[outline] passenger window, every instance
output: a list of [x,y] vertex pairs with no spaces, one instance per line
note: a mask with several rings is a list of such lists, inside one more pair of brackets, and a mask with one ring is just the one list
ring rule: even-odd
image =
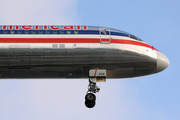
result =
[[25,34],[28,34],[30,32],[27,30],[25,30]]
[[64,34],[64,31],[62,30],[61,29],[60,34]]
[[54,29],[53,34],[57,34],[57,31],[55,30]]
[[71,34],[71,30],[70,32],[68,29],[67,34]]
[[78,34],[78,31],[76,30],[75,29],[74,34]]
[[20,30],[18,30],[17,33],[20,34],[23,32]]
[[43,34],[43,31],[41,30],[39,30],[39,34]]
[[7,30],[5,30],[4,29],[3,34],[7,34]]
[[50,34],[50,31],[48,30],[47,29],[46,34]]
[[15,33],[14,30],[11,30],[10,33],[13,34]]
[[30,31],[33,33],[31,34],[36,34],[36,31],[34,30]]

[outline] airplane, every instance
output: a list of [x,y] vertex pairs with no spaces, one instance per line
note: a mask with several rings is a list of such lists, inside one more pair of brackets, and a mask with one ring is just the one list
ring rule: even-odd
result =
[[50,79],[54,78],[59,79],[63,78],[72,79],[72,78],[77,79],[84,78],[89,79],[88,91],[85,97],[85,106],[92,109],[96,103],[96,97],[94,93],[99,92],[100,88],[97,86],[97,82],[106,82],[106,79],[111,79],[128,78],[144,76],[157,73],[162,71],[168,67],[170,63],[168,58],[164,54],[154,47],[146,43],[136,36],[123,31],[105,27],[97,27],[81,25],[0,25],[0,79]]

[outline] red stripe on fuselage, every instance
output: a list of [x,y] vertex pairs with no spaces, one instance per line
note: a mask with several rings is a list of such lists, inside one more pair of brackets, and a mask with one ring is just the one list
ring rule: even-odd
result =
[[[100,43],[100,39],[98,38],[0,38],[0,43]],[[157,49],[145,43],[136,41],[129,40],[119,39],[111,39],[111,43],[126,44],[141,46],[157,50],[158,51]],[[105,39],[101,38],[102,41],[109,41],[109,39]]]
[[95,72],[94,77],[96,76],[97,70],[96,68]]
[[115,39],[111,40],[111,43],[115,43],[124,44],[128,44],[141,46],[153,49],[159,51],[159,50],[150,45],[148,45],[148,44],[136,41],[128,40],[118,39]]

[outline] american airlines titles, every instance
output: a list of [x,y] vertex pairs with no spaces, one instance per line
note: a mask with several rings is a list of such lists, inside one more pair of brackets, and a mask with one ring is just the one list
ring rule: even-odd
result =
[[86,26],[80,26],[82,25],[76,26],[65,26],[53,25],[49,26],[45,25],[37,25],[33,26],[29,25],[21,25],[23,26],[15,25],[2,25],[4,26],[0,26],[0,29],[5,30],[20,30],[18,29],[29,30],[33,29],[36,30],[42,29],[46,30],[50,29],[55,30],[75,30],[73,29],[80,30],[86,30],[89,28]]

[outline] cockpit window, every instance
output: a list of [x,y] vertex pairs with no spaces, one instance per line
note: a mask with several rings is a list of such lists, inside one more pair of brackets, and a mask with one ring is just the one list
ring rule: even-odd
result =
[[133,39],[138,40],[138,38],[136,36],[132,35],[128,36]]
[[138,37],[139,41],[144,41],[142,40],[139,38]]
[[143,41],[141,39],[133,35],[129,35],[130,38],[140,41]]

